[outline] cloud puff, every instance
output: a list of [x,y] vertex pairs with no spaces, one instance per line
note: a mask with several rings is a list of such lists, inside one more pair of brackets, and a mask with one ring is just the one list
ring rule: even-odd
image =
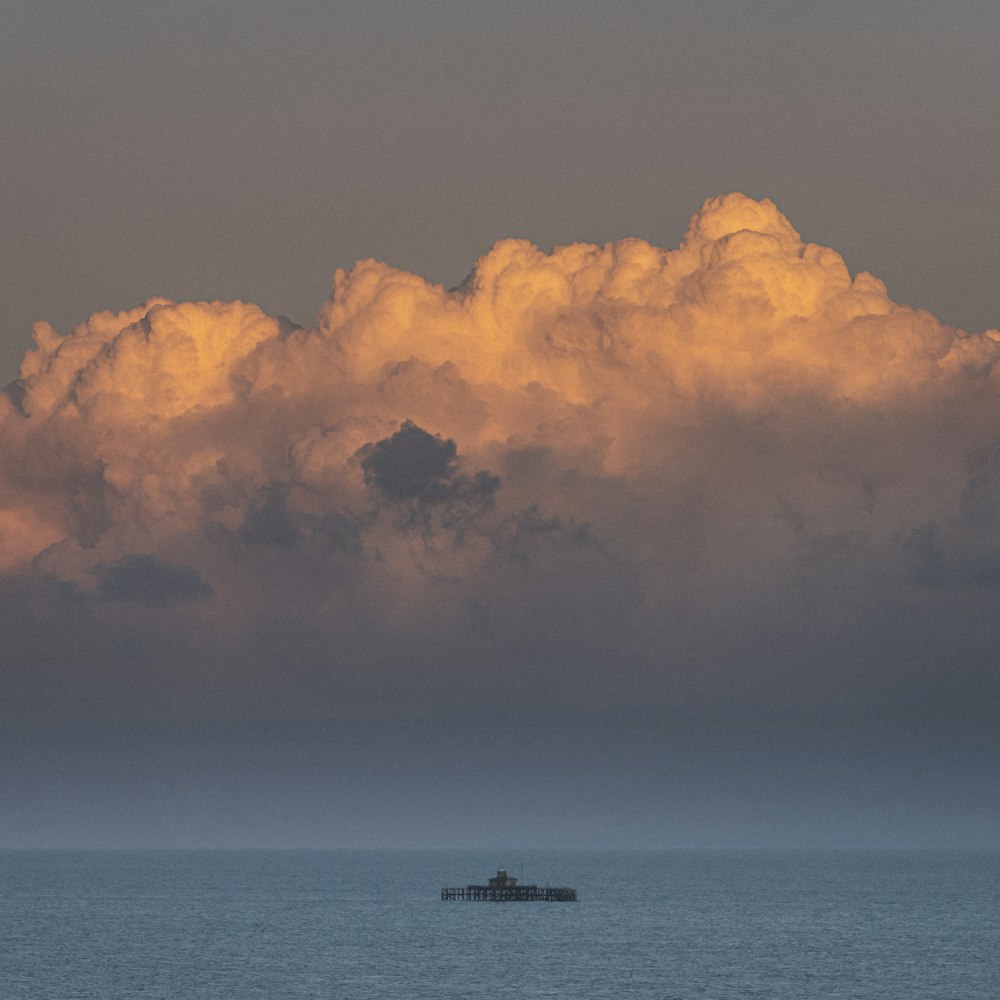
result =
[[[932,685],[940,668],[914,657],[933,622],[962,648],[967,608],[993,589],[1000,530],[995,471],[999,333],[969,334],[893,301],[877,277],[851,273],[836,251],[803,240],[772,202],[732,194],[706,201],[675,251],[634,239],[540,250],[524,240],[501,240],[453,291],[369,259],[339,272],[314,328],[297,328],[244,303],[172,303],[160,298],[125,313],[98,313],[64,337],[40,323],[18,381],[0,400],[0,568],[12,579],[54,579],[123,609],[131,600],[161,607],[219,652],[214,662],[256,663],[252,635],[285,635],[283,661],[301,665],[301,703],[324,708],[379,697],[478,704],[508,684],[583,707],[687,698],[835,702]],[[844,666],[845,655],[870,665],[873,676]]]
[[98,593],[104,598],[115,601],[135,601],[153,605],[170,605],[190,602],[210,596],[212,591],[202,578],[198,571],[190,567],[172,565],[154,556],[142,555],[130,555],[99,571]]
[[372,485],[387,498],[394,501],[415,500],[429,504],[476,498],[485,505],[489,505],[500,483],[497,477],[481,470],[472,478],[456,475],[456,444],[450,439],[444,440],[438,435],[431,435],[407,419],[393,436],[362,447],[358,453],[366,484]]

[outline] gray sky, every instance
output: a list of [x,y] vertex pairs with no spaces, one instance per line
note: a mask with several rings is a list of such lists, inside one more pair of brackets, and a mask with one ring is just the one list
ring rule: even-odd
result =
[[[0,366],[12,380],[39,319],[38,345],[0,404],[0,846],[233,845],[995,846],[999,827],[1000,339],[1000,323],[995,52],[1000,20],[995,4],[625,3],[41,3],[5,4],[0,54],[4,322]],[[489,787],[517,803],[502,815],[453,815],[454,801]]]
[[0,366],[12,378],[35,320],[46,319],[63,332],[97,309],[126,309],[156,294],[176,299],[245,299],[309,324],[327,293],[333,269],[370,255],[446,284],[457,284],[497,238],[522,235],[543,246],[635,236],[672,247],[704,198],[734,190],[773,199],[807,238],[839,249],[852,267],[880,275],[897,301],[929,308],[945,322],[975,331],[998,323],[998,185],[1000,88],[994,61],[1000,18],[995,3],[627,2],[290,2],[282,3],[7,0],[0,35],[1,140],[4,319]]

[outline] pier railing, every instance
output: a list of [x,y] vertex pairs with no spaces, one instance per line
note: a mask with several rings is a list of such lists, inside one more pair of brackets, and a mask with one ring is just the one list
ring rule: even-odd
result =
[[446,901],[489,901],[493,902],[514,901],[551,901],[562,902],[577,901],[577,891],[571,888],[553,887],[523,886],[499,888],[471,885],[466,887],[446,888],[441,889],[441,900]]

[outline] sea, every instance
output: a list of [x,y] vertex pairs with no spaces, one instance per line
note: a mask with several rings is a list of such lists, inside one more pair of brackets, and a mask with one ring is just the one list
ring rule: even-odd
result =
[[[657,998],[661,1000],[806,1000],[998,1000],[1000,996],[1000,851],[578,851],[574,850],[168,851],[0,851],[0,999],[5,1000],[254,1000],[505,998]],[[576,887],[577,903],[442,902],[440,888],[482,882],[500,867],[532,884]]]

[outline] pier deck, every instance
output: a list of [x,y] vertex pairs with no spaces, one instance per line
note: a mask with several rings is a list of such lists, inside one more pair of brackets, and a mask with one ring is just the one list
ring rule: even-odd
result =
[[446,888],[441,889],[441,900],[446,901],[489,901],[494,902],[517,901],[547,901],[564,902],[577,901],[576,889],[559,887],[540,887],[531,885],[501,888],[487,886],[471,885],[466,887]]

